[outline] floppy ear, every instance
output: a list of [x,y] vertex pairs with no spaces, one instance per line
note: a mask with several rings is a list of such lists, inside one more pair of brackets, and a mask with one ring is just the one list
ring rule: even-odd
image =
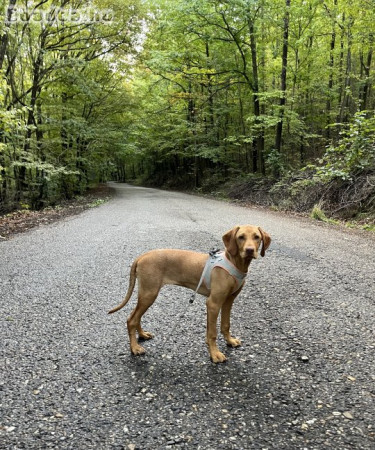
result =
[[222,239],[227,250],[232,256],[236,256],[238,252],[238,248],[237,243],[235,238],[236,234],[240,227],[236,226],[223,235]]
[[268,248],[269,247],[271,242],[271,236],[259,227],[258,228],[262,237],[262,243],[261,256],[263,257],[265,256],[265,252]]

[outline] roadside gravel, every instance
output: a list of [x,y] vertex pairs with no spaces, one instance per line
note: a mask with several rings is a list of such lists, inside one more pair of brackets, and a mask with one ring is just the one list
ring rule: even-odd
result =
[[[375,445],[375,338],[375,251],[373,237],[320,226],[310,221],[178,193],[115,184],[116,197],[102,206],[48,226],[44,226],[0,243],[1,318],[0,447],[7,449],[165,449],[169,448],[222,449],[373,449]],[[220,244],[222,234],[237,223],[259,224],[272,235],[273,241],[266,257],[253,262],[246,286],[234,305],[232,317],[232,332],[244,342],[240,349],[227,349],[222,338],[218,342],[228,357],[227,364],[215,365],[210,362],[205,344],[205,301],[199,295],[194,304],[189,304],[190,291],[177,287],[166,287],[144,318],[145,330],[155,333],[155,339],[145,343],[146,356],[137,358],[130,356],[125,321],[136,300],[112,317],[106,313],[121,300],[127,288],[128,272],[133,259],[141,253],[153,248],[181,248],[204,251]],[[174,335],[169,333],[178,320]]]

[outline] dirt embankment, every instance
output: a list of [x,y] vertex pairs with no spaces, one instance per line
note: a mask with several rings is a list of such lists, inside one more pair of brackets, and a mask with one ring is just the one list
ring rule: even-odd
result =
[[114,190],[108,186],[103,184],[88,190],[85,194],[74,199],[65,201],[54,207],[49,207],[38,211],[20,210],[1,216],[0,217],[0,240],[4,240],[9,239],[12,235],[26,231],[43,224],[47,224],[52,223],[67,217],[81,213],[81,212],[99,205],[110,199],[114,194]]
[[375,171],[359,174],[348,180],[334,179],[327,182],[310,177],[291,177],[277,181],[265,178],[252,177],[227,186],[227,196],[233,200],[270,207],[280,210],[312,215],[314,218],[325,220],[352,221],[369,229],[375,228]]

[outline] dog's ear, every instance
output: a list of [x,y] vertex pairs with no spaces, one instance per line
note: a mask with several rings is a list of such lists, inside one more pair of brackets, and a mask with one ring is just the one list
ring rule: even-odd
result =
[[232,256],[236,256],[238,252],[238,248],[236,240],[236,234],[240,227],[236,226],[224,234],[222,238],[225,246],[227,250]]
[[265,252],[268,248],[269,247],[271,242],[271,238],[269,234],[265,232],[262,228],[258,227],[262,237],[262,243],[261,256],[263,257],[265,256]]

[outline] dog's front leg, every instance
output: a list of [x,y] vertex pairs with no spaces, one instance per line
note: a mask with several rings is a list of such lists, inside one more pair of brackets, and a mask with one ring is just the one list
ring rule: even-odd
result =
[[235,299],[239,292],[227,298],[222,307],[221,314],[221,331],[226,341],[228,346],[234,347],[238,347],[241,345],[241,341],[231,336],[230,329],[230,316],[233,303]]
[[206,340],[211,358],[214,363],[221,363],[226,361],[226,356],[221,352],[219,350],[217,346],[217,321],[218,315],[222,306],[224,302],[225,298],[216,297],[216,298],[210,295],[207,300],[207,329]]

